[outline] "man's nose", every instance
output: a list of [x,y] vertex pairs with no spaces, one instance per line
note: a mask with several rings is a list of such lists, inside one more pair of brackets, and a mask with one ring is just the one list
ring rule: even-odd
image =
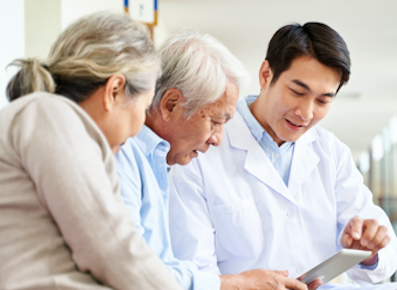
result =
[[213,132],[213,133],[207,141],[207,143],[208,143],[214,146],[219,146],[221,144],[223,135],[223,126],[220,127],[220,128]]
[[314,113],[313,115],[314,106],[312,101],[307,101],[300,103],[296,110],[295,109],[295,114],[300,117],[301,117],[301,119],[305,121],[311,121],[309,120],[313,119]]

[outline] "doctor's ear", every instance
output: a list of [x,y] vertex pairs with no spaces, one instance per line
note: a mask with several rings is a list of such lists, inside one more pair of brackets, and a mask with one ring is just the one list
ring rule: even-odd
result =
[[271,84],[272,79],[273,75],[272,70],[268,61],[266,59],[262,64],[259,73],[259,81],[260,87],[261,89],[265,89],[266,86]]
[[164,94],[160,102],[159,110],[160,108],[161,115],[164,121],[170,121],[173,116],[177,115],[177,112],[183,108],[181,105],[185,102],[185,99],[182,94],[178,89],[168,89]]

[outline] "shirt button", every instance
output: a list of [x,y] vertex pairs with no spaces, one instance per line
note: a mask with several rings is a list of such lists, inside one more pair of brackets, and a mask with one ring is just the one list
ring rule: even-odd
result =
[[295,218],[295,212],[292,210],[290,210],[290,212],[289,210],[287,214],[288,218],[293,219]]
[[279,154],[275,153],[277,154],[274,154],[275,159],[278,159],[280,157]]

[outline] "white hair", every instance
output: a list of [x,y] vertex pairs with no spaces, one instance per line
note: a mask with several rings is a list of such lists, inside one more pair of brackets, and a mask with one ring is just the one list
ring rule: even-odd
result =
[[81,18],[64,30],[53,45],[47,59],[44,63],[34,58],[17,60],[10,64],[22,67],[21,69],[8,85],[7,92],[8,98],[12,100],[29,93],[37,91],[55,92],[70,98],[78,103],[83,101],[91,95],[95,90],[104,85],[111,76],[117,74],[122,74],[126,79],[125,89],[127,96],[132,98],[152,89],[161,73],[160,58],[154,47],[147,27],[125,16],[108,12],[99,12]]
[[248,73],[241,62],[221,43],[210,35],[197,32],[184,32],[175,35],[168,40],[162,47],[160,51],[162,62],[162,76],[158,81],[156,87],[156,93],[151,108],[156,108],[159,104],[166,91],[173,88],[178,89],[183,95],[186,100],[184,105],[186,109],[185,116],[190,116],[203,106],[214,102],[222,96],[226,89],[227,81],[235,84],[241,91],[247,88],[251,81]]

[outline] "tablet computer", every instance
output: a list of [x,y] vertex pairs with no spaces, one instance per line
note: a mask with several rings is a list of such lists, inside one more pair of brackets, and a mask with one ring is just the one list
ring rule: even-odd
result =
[[355,265],[361,262],[370,256],[372,252],[368,251],[348,249],[343,249],[337,253],[315,267],[298,278],[302,283],[308,284],[318,278],[322,280],[324,284],[341,274]]

